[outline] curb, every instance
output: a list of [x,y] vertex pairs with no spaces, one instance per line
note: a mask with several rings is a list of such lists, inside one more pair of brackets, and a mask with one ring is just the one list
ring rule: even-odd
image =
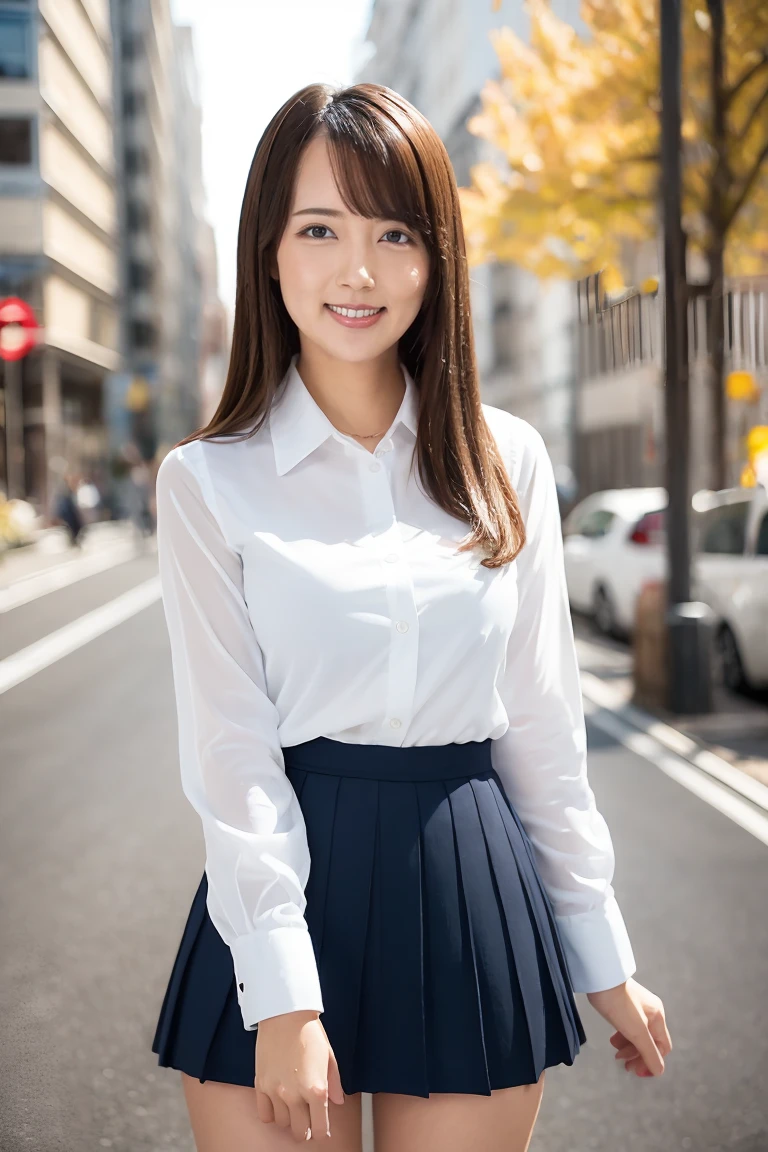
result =
[[618,718],[634,729],[654,739],[660,744],[762,810],[768,812],[768,787],[736,768],[710,749],[634,704],[626,702],[621,694],[593,673],[582,670],[581,679],[584,696],[597,706],[609,710]]

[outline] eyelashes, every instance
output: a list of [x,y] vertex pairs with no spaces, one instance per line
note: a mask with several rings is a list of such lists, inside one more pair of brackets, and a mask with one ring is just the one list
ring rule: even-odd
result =
[[[333,235],[332,231],[327,225],[310,225],[300,231],[298,235],[302,236],[306,235],[311,239],[322,240],[328,238],[324,236],[313,236],[308,234],[317,230],[322,230]],[[392,246],[398,246],[405,247],[413,244],[414,240],[402,229],[391,229],[384,233],[385,237],[394,233],[404,238],[406,243],[399,241]]]

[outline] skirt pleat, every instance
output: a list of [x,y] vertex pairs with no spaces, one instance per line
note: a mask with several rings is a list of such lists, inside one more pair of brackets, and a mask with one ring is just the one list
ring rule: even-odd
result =
[[[536,1082],[547,1066],[572,1063],[586,1038],[576,1005],[554,911],[538,871],[533,847],[490,762],[490,742],[405,749],[351,745],[320,738],[285,750],[286,770],[304,815],[311,861],[304,912],[316,956],[324,1005],[321,1019],[338,1063],[344,1092],[393,1092],[427,1097],[432,1092],[488,1094],[497,1089]],[[153,1047],[161,1063],[204,1079],[253,1085],[256,1031],[245,1031],[238,1005],[231,954],[214,928],[206,909],[207,879],[204,873],[193,903],[162,1005]]]

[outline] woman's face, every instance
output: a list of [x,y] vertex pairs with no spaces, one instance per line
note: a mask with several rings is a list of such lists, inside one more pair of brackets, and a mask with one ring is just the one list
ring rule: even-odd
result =
[[[373,360],[397,343],[416,317],[425,293],[429,267],[428,253],[422,237],[398,220],[368,219],[348,211],[334,182],[325,137],[315,137],[305,149],[299,166],[290,215],[275,257],[284,304],[300,333],[303,352],[311,342],[331,357],[350,362]],[[343,316],[333,309],[366,310],[363,317]]]

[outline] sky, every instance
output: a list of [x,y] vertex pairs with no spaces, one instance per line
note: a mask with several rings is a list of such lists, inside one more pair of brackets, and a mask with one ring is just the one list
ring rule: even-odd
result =
[[237,229],[245,183],[255,147],[270,118],[290,95],[307,83],[326,82],[337,85],[351,82],[357,67],[373,0],[170,0],[175,22],[192,26],[201,86],[204,179],[207,199],[207,215],[215,230],[218,251],[220,295],[232,315],[234,309]]

